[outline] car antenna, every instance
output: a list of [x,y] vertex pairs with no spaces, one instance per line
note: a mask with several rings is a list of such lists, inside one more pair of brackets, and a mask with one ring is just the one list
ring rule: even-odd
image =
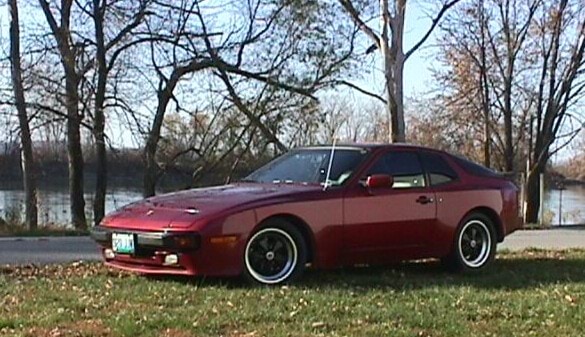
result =
[[328,167],[325,181],[323,191],[325,191],[328,187],[330,183],[329,180],[331,172],[333,160],[334,159],[335,147],[336,143],[336,139],[334,136],[331,149],[331,153],[330,155]]

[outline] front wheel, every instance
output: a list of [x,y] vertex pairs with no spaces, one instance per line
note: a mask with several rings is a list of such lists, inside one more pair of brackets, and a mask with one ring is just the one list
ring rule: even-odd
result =
[[304,238],[296,228],[287,222],[280,220],[273,220],[253,234],[247,243],[244,253],[244,276],[249,282],[268,285],[272,285],[290,282],[298,277],[303,273],[307,259],[307,250]]
[[454,246],[450,255],[442,260],[443,264],[449,269],[453,271],[475,271],[483,268],[491,262],[495,255],[497,242],[495,236],[494,226],[491,220],[482,214],[476,213],[465,218],[457,232],[454,241]]

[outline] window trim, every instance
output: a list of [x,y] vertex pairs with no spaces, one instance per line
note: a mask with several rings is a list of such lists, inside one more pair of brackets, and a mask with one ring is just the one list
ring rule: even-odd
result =
[[[445,186],[456,183],[461,181],[461,175],[457,171],[457,170],[450,162],[443,153],[423,150],[419,150],[418,155],[422,165],[425,172],[426,178],[430,184],[428,186],[432,188]],[[456,178],[446,182],[436,184],[432,184],[432,182],[430,174],[431,174],[429,170],[422,159],[423,154],[435,155],[439,156],[451,169],[456,175]]]

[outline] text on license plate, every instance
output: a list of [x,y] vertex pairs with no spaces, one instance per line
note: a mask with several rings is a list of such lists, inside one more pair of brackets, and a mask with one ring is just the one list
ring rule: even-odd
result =
[[112,233],[112,248],[114,252],[128,254],[133,254],[135,250],[134,238],[134,234],[120,233]]

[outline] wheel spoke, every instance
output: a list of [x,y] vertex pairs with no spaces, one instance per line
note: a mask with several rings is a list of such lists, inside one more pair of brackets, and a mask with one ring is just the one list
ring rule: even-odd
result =
[[462,248],[462,252],[465,257],[469,257],[471,254],[472,253],[471,248],[469,245],[464,245],[460,248]]
[[287,260],[288,258],[288,256],[283,254],[275,254],[274,259],[274,261],[283,262]]
[[260,261],[264,259],[264,255],[262,253],[255,251],[251,251],[250,253],[250,257],[256,262]]
[[262,248],[264,252],[267,252],[269,249],[268,241],[268,237],[266,237],[261,240],[258,241],[258,245]]
[[471,241],[471,239],[466,231],[465,233],[463,233],[462,237],[462,241],[466,242],[467,243]]
[[280,250],[281,249],[285,247],[286,246],[282,243],[283,242],[279,240],[274,244],[273,249],[275,252]]

